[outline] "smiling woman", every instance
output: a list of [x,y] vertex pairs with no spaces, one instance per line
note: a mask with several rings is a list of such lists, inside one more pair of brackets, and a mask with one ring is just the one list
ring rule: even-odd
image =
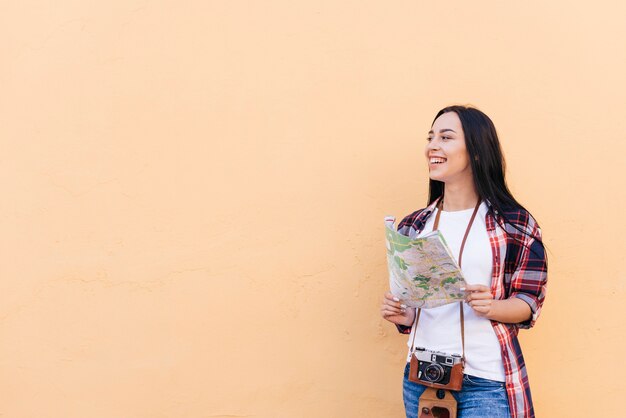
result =
[[[429,169],[429,193],[428,206],[405,217],[398,227],[398,232],[411,237],[418,237],[435,229],[441,232],[460,265],[467,285],[465,302],[415,311],[389,292],[385,294],[381,308],[382,317],[395,324],[401,333],[410,333],[408,361],[418,352],[429,350],[450,355],[463,352],[464,377],[461,390],[450,391],[458,403],[459,418],[482,417],[535,417],[527,374],[517,335],[519,329],[532,327],[539,316],[545,296],[547,280],[547,263],[539,226],[527,210],[512,196],[505,182],[505,164],[494,124],[489,117],[476,108],[464,106],[449,106],[438,112],[429,131],[425,154]],[[409,362],[404,373],[403,391],[406,415],[412,418],[418,415],[419,398],[436,382],[409,378]]]

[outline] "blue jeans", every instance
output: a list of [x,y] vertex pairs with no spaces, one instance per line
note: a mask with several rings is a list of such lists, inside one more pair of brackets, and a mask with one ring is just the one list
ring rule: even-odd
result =
[[[457,401],[457,418],[510,418],[510,414],[507,395],[504,384],[505,383],[467,375],[464,375],[463,383],[461,391],[450,391]],[[419,398],[427,387],[408,380],[409,368],[409,363],[407,363],[404,371],[403,392],[403,397],[405,408],[407,418],[414,418],[418,417],[418,408]]]

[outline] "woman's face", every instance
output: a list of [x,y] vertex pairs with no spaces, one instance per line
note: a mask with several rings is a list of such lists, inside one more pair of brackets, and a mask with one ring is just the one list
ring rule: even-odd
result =
[[447,112],[438,117],[435,121],[430,132],[428,134],[428,142],[425,151],[429,169],[429,175],[431,179],[447,183],[471,180],[472,175],[468,152],[466,147],[464,134],[460,120],[457,114],[453,112]]

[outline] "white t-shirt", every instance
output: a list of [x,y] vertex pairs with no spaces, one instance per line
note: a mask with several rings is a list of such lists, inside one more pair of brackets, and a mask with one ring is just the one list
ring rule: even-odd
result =
[[[464,302],[465,344],[465,352],[466,360],[465,373],[474,376],[504,382],[505,378],[500,345],[489,319],[477,316],[469,305]],[[415,346],[451,354],[462,354],[459,303],[454,303],[431,309],[422,309],[415,339]],[[492,271],[492,251],[486,227],[485,218],[488,209],[486,203],[482,202],[472,226],[465,245],[461,268],[467,283],[485,285],[491,287]],[[474,209],[470,209],[450,212],[442,211],[439,222],[439,229],[457,260],[464,234]],[[421,235],[431,232],[438,209],[435,210],[428,219]],[[408,343],[409,347],[409,361],[415,327],[413,327]]]

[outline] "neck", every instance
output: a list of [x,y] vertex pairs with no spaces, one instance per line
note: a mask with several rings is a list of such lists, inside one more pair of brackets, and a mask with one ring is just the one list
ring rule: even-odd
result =
[[473,182],[469,184],[452,184],[446,183],[444,189],[444,194],[443,211],[459,211],[474,208],[479,200],[479,197],[474,185]]

